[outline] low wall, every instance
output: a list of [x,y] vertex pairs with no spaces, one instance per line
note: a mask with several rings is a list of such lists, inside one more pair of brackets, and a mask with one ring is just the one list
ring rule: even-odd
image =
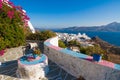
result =
[[79,76],[83,76],[86,80],[120,80],[120,65],[112,63],[113,62],[110,62],[103,60],[100,62],[94,62],[92,61],[92,57],[87,55],[81,54],[83,53],[78,53],[65,49],[58,47],[52,44],[51,45],[51,41],[53,41],[58,42],[58,38],[56,37],[54,38],[49,39],[44,42],[44,52],[48,57],[51,60],[57,64],[69,73],[74,76],[78,78]]
[[35,57],[37,58],[32,61],[26,61],[24,58],[26,57],[21,57],[18,61],[18,67],[16,73],[17,73],[17,77],[22,79],[33,80],[43,80],[41,79],[45,78],[45,74],[47,74],[49,70],[48,65],[48,59],[46,55],[42,54],[41,54],[40,58],[39,56]]
[[[4,55],[0,56],[0,62],[4,62],[14,60],[16,60],[22,56],[23,56],[23,48],[22,50],[23,46],[19,46],[21,47],[10,48],[5,50],[6,52],[5,51]],[[27,43],[34,42],[36,42],[41,49],[41,52],[43,52],[43,48],[42,44],[43,42],[31,40],[27,41]]]

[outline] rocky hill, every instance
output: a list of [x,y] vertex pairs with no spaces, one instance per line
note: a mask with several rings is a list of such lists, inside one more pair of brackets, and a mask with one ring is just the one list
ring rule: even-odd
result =
[[106,25],[98,26],[82,26],[78,27],[78,26],[71,27],[59,29],[59,31],[101,31],[114,32],[119,32],[120,30],[120,23],[116,22],[112,22],[112,23]]
[[109,43],[104,41],[98,37],[97,36],[92,38],[92,40],[101,46],[101,49],[102,47],[105,51],[106,50],[107,53],[111,53],[120,55],[120,47],[115,46]]
[[110,44],[109,43],[104,41],[98,37],[93,37],[92,40],[96,43],[100,45],[102,49],[104,49],[106,52],[106,54],[108,58],[108,60],[112,61],[112,62],[120,64],[120,47],[114,46]]

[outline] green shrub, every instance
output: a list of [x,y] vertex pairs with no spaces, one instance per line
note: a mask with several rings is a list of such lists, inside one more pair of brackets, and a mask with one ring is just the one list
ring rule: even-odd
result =
[[65,43],[61,40],[59,40],[58,43],[59,47],[63,48],[67,48],[66,47]]
[[[8,6],[5,4],[3,4],[2,7],[2,9],[0,9],[0,50],[7,48],[14,47],[16,47],[24,44],[25,42],[24,27],[24,23],[21,17],[20,15],[19,17],[20,13],[14,8],[12,8]],[[14,15],[13,18],[9,18],[7,13],[9,12],[7,11],[14,11]]]
[[37,33],[31,33],[25,38],[28,40],[40,40],[40,34],[42,33],[39,32],[35,32]]
[[80,46],[80,43],[76,40],[72,40],[70,41],[69,41],[67,45],[70,46]]
[[56,36],[57,35],[53,32],[49,30],[45,30],[47,31],[42,31],[40,35],[40,40],[44,40],[43,41]]
[[87,52],[87,49],[84,47],[80,47],[80,51],[81,53],[89,55]]
[[53,32],[48,30],[46,31],[38,32],[29,34],[26,39],[29,40],[42,40],[43,41],[56,36],[57,35]]
[[80,47],[80,52],[88,55],[91,55],[95,53],[100,54],[105,54],[105,52],[100,46],[96,44],[96,46],[95,44],[92,48],[92,46],[84,47]]
[[5,47],[5,42],[3,38],[4,37],[0,37],[0,50],[4,49]]
[[[0,33],[2,37],[5,42],[5,46],[8,47],[16,47],[24,44],[25,40],[25,36],[23,30],[23,28],[19,26],[13,26],[12,24],[9,26],[5,26],[3,23],[3,26],[0,26]],[[1,43],[1,42],[0,41],[0,43]]]

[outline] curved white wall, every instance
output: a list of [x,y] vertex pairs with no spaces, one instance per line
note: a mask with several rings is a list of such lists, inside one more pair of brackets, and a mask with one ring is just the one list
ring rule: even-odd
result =
[[31,22],[29,20],[28,22],[28,26],[33,34],[34,32],[35,34],[35,30]]
[[97,63],[92,61],[92,57],[87,55],[81,54],[83,53],[78,53],[68,50],[57,47],[56,44],[56,43],[58,43],[53,41],[58,41],[58,38],[56,37],[54,38],[48,39],[48,40],[44,42],[44,52],[48,57],[51,60],[60,66],[69,73],[76,77],[82,76],[87,80],[120,80],[120,65],[112,63],[113,62],[110,62],[102,60],[102,61]]
[[58,47],[58,37],[56,37],[50,40],[50,44],[51,44]]

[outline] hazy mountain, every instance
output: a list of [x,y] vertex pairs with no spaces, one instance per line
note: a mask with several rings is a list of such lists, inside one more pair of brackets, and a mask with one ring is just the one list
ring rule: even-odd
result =
[[[98,26],[85,26],[77,27],[79,26],[70,27],[66,28],[58,29],[60,31],[102,31],[115,32],[120,32],[120,23],[116,22],[112,22],[112,23],[106,25]],[[58,30],[56,30],[56,31],[57,31]]]

